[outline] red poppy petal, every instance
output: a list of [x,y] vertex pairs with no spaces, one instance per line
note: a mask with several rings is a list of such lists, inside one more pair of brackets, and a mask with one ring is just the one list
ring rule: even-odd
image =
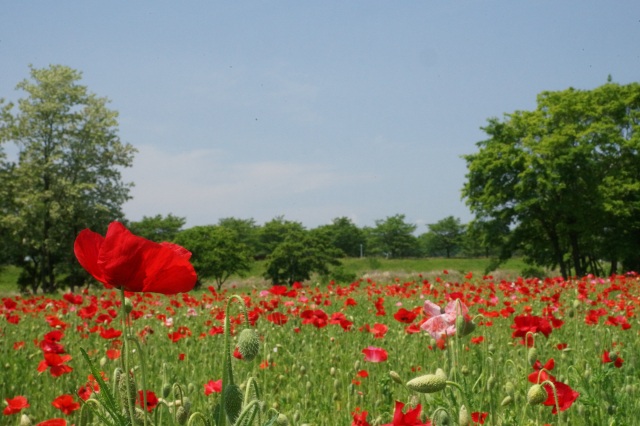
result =
[[87,271],[97,280],[106,284],[104,274],[98,264],[98,260],[100,249],[104,241],[104,237],[88,229],[85,229],[79,233],[74,243],[74,253],[80,264]]

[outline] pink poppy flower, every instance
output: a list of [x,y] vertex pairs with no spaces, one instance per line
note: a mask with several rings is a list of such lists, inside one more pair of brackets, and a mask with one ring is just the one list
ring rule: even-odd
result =
[[388,357],[387,351],[381,348],[370,346],[362,350],[365,357],[365,361],[377,363],[386,361]]
[[443,312],[438,305],[426,299],[423,309],[426,315],[431,317],[421,325],[421,328],[429,333],[434,340],[439,340],[445,336],[453,336],[456,332],[456,321],[458,314],[468,318],[468,308],[461,300],[454,300],[449,302]]

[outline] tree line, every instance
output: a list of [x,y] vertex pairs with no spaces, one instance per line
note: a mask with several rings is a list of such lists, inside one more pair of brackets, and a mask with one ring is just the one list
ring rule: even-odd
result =
[[[110,221],[119,220],[129,225],[133,232],[153,240],[174,241],[194,251],[194,264],[203,277],[213,278],[219,288],[230,276],[247,270],[254,259],[265,259],[267,278],[278,284],[307,279],[310,273],[327,274],[338,267],[340,256],[384,256],[393,258],[427,256],[494,256],[496,265],[518,253],[532,265],[561,270],[562,276],[640,271],[640,84],[621,85],[610,81],[594,90],[569,90],[540,93],[535,111],[519,111],[490,119],[483,129],[489,138],[477,143],[478,152],[464,156],[468,171],[462,194],[475,219],[466,225],[451,216],[429,225],[423,234],[401,214],[375,221],[375,226],[360,228],[343,216],[329,224],[308,230],[300,223],[279,217],[258,226],[253,219],[224,218],[214,225],[183,229],[186,219],[174,216],[150,216],[136,222],[127,221],[121,207],[130,197],[131,183],[123,182],[120,171],[131,166],[136,149],[118,138],[118,113],[108,108],[109,99],[95,95],[80,83],[81,73],[66,66],[54,65],[41,69],[31,67],[29,77],[16,86],[25,96],[14,103],[0,99],[0,264],[19,265],[23,271],[18,283],[23,290],[51,292],[62,286],[73,288],[83,284],[88,277],[72,258],[73,239],[82,228],[104,231]],[[18,147],[18,158],[10,162],[3,148],[7,142]]]

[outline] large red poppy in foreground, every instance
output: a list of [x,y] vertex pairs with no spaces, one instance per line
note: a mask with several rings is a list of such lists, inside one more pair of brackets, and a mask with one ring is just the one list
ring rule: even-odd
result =
[[118,222],[112,222],[109,226],[105,237],[88,229],[81,231],[74,244],[74,252],[80,264],[97,280],[109,287],[121,288],[133,292],[152,292],[166,294],[173,294],[190,291],[194,287],[197,277],[194,269],[190,262],[191,253],[182,247],[171,243],[156,243],[133,234]]

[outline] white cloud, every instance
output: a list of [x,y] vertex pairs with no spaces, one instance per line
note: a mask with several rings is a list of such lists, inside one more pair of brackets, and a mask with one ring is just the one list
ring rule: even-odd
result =
[[144,216],[170,213],[187,218],[187,226],[216,223],[219,218],[230,216],[268,220],[280,214],[295,212],[300,199],[333,188],[360,183],[369,180],[369,176],[343,173],[323,164],[311,163],[266,161],[249,163],[230,162],[220,150],[202,150],[188,151],[176,154],[161,151],[156,147],[145,145],[138,148],[133,167],[123,172],[124,181],[136,183],[131,193],[134,198],[123,206],[127,217],[132,220],[138,220]]

